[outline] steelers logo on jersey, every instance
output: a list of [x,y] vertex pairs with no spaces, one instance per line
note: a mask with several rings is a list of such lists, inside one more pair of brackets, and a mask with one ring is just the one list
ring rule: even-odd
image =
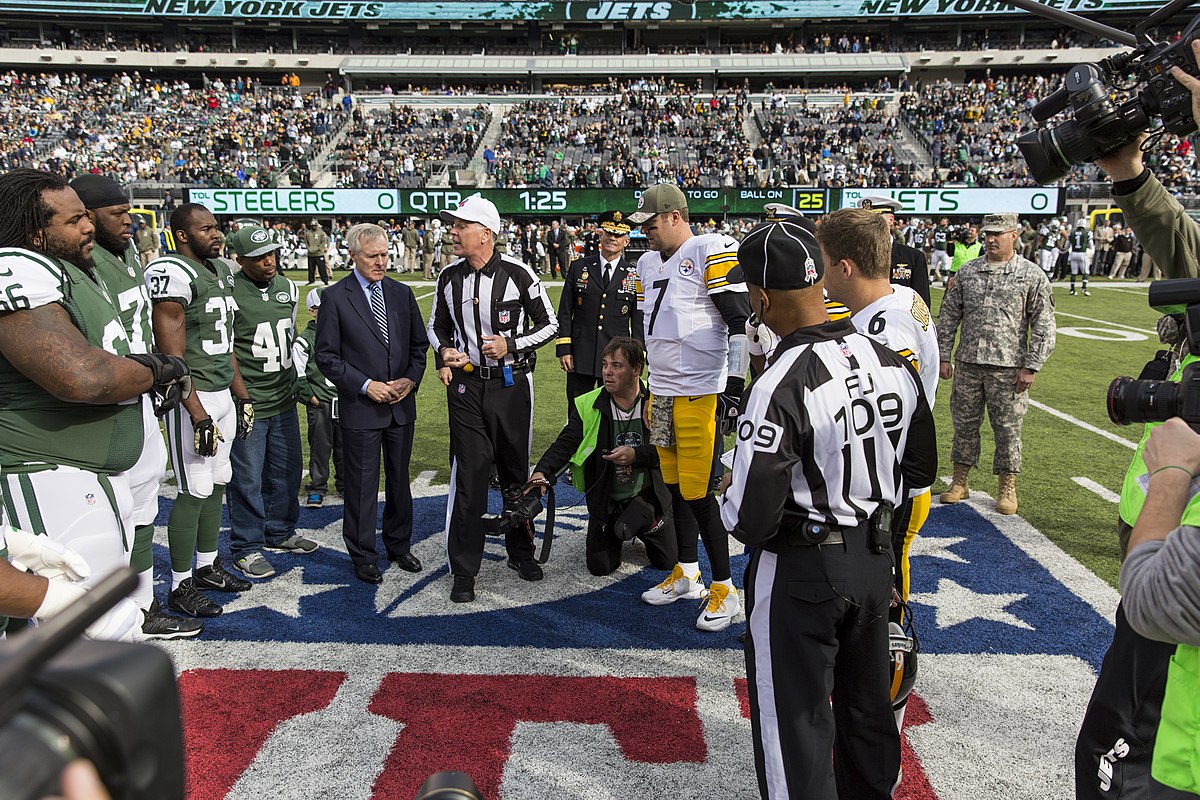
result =
[[679,265],[679,273],[684,277],[692,275],[695,269],[695,263],[689,258],[684,258]]

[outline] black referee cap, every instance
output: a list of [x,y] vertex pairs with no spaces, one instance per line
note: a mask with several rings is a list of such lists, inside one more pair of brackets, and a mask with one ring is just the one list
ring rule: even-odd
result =
[[738,258],[746,283],[765,288],[786,290],[809,288],[819,282],[824,276],[824,268],[819,245],[815,235],[797,219],[783,219],[762,223],[751,230],[739,244]]

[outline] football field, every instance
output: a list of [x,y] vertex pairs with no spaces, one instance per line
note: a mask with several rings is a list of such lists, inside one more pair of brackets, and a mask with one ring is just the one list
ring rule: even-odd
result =
[[[270,554],[280,575],[231,600],[198,639],[166,644],[181,674],[191,798],[409,798],[427,774],[448,767],[470,772],[489,798],[750,798],[756,795],[739,621],[719,635],[694,630],[698,606],[645,606],[639,592],[661,579],[637,545],[626,549],[627,563],[610,577],[590,577],[582,565],[586,511],[572,488],[561,488],[558,534],[544,581],[527,585],[505,568],[502,542],[489,539],[474,604],[449,604],[443,539],[448,471],[447,406],[431,360],[421,389],[412,470],[415,500],[413,550],[427,567],[419,576],[389,569],[379,588],[355,581],[341,539],[341,505],[331,496],[321,509],[302,509],[300,528],[322,545],[313,555]],[[995,515],[990,436],[985,428],[981,470],[973,472],[971,502],[934,508],[913,554],[913,610],[922,645],[916,692],[905,723],[903,799],[1046,798],[1073,793],[1073,740],[1110,634],[1118,567],[1114,500],[1140,431],[1108,422],[1103,397],[1112,376],[1137,373],[1158,347],[1144,286],[1098,282],[1087,299],[1057,287],[1058,347],[1035,383],[1025,427],[1025,468],[1018,481],[1020,518]],[[534,459],[552,440],[565,421],[564,377],[547,345],[535,373]],[[942,475],[950,474],[949,384],[943,383],[936,412]],[[165,523],[171,500],[162,498],[155,559],[165,569]],[[747,556],[732,542],[734,580],[740,587]],[[432,303],[432,285],[412,285],[425,314]],[[559,283],[550,281],[551,300],[557,305]]]

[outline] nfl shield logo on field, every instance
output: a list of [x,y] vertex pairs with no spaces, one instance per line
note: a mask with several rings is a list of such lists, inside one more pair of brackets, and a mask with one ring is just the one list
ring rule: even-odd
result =
[[498,320],[500,324],[508,324],[510,320],[510,310],[500,310],[498,313]]

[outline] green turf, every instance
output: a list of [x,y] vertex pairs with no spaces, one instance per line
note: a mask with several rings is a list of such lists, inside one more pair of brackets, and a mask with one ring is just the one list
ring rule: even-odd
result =
[[[1115,535],[1116,505],[1071,481],[1075,477],[1087,478],[1117,493],[1133,451],[1032,406],[1024,427],[1024,469],[1018,480],[1019,514],[1103,579],[1115,585],[1119,569],[1119,552]],[[1092,297],[1069,296],[1065,287],[1055,288],[1058,326],[1112,328],[1114,323],[1142,330],[1147,339],[1135,342],[1098,341],[1059,334],[1056,350],[1032,387],[1032,399],[1136,444],[1141,429],[1114,425],[1108,419],[1104,402],[1107,386],[1115,375],[1136,375],[1159,346],[1153,333],[1158,315],[1146,305],[1145,288],[1102,280],[1093,283]],[[437,379],[432,357],[418,395],[418,418],[412,460],[413,476],[426,469],[436,472],[436,483],[449,480],[449,442],[444,390]],[[534,460],[552,442],[566,420],[565,383],[551,344],[542,349],[535,377]],[[935,411],[938,428],[941,475],[949,475],[952,432],[949,407],[950,383],[942,382]],[[981,467],[971,474],[971,487],[995,496],[997,479],[991,474],[992,441],[989,425],[983,425]],[[557,281],[546,282],[556,308],[562,284]],[[425,297],[418,302],[427,320],[433,297]],[[431,293],[433,287],[413,287],[418,298]],[[943,291],[935,287],[933,294],[935,314]],[[307,275],[290,271],[288,276],[302,284]],[[298,325],[306,325],[310,314],[302,308]]]
[[[1071,481],[1075,477],[1088,478],[1113,492],[1118,492],[1133,451],[1032,406],[1025,419],[1023,470],[1018,480],[1019,514],[1092,571],[1115,586],[1120,568],[1116,532],[1117,506]],[[1103,280],[1093,282],[1092,297],[1070,296],[1066,287],[1054,288],[1058,327],[1114,328],[1112,322],[1141,330],[1147,339],[1135,342],[1089,340],[1059,332],[1055,351],[1031,388],[1032,399],[1135,443],[1142,433],[1139,426],[1118,426],[1109,421],[1105,406],[1106,389],[1116,375],[1136,375],[1160,346],[1154,332],[1158,315],[1146,305],[1146,289]],[[935,411],[943,476],[952,471],[949,455],[953,432],[949,406],[949,382],[943,382]],[[991,473],[992,440],[989,427],[985,421],[980,465],[971,475],[971,486],[995,496],[997,479]],[[935,288],[933,296],[935,314],[940,304],[942,290]]]

